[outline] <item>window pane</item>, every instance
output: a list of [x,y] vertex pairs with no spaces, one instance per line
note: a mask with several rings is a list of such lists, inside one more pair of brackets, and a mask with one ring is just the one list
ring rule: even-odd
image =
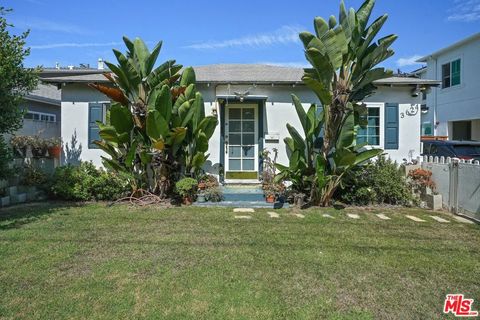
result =
[[255,147],[253,146],[245,146],[247,147],[243,147],[243,157],[254,157],[255,151]]
[[229,155],[230,157],[239,158],[241,157],[241,147],[239,146],[231,146],[227,149],[229,149]]
[[370,136],[368,139],[368,144],[373,145],[379,145],[379,137],[377,136]]
[[368,116],[371,117],[379,117],[379,108],[374,107],[370,107],[369,109],[368,107]]
[[452,73],[460,73],[460,59],[453,61],[452,64]]
[[243,170],[254,170],[254,160],[252,159],[248,159],[246,160],[242,160],[243,162]]
[[101,121],[103,120],[102,111],[101,107],[91,107],[90,110],[90,123],[96,123],[96,121]]
[[362,136],[367,135],[367,128],[363,128],[359,127],[358,132],[357,131],[358,136]]
[[379,132],[379,128],[377,127],[368,127],[368,135],[371,136],[377,135],[379,134],[378,130]]
[[40,120],[40,115],[38,114],[33,114],[33,119],[36,120]]
[[241,110],[243,109],[237,108],[230,108],[229,111],[229,119],[236,119],[240,120],[241,118]]
[[368,118],[368,126],[379,126],[379,117],[374,117],[372,118]]
[[243,132],[254,132],[255,130],[255,122],[253,121],[243,121]]
[[246,119],[254,119],[254,109],[252,108],[243,108],[243,117],[244,121]]
[[241,160],[235,159],[230,159],[229,162],[229,170],[241,170]]
[[366,142],[367,142],[367,140],[366,136],[357,136],[357,144],[362,144]]
[[461,84],[460,83],[460,73],[456,73],[458,74],[452,74],[451,83],[452,86],[457,85]]
[[24,115],[24,119],[33,119],[33,114],[31,113],[27,113]]
[[241,135],[239,134],[230,134],[229,137],[229,144],[232,145],[241,145]]
[[229,121],[229,132],[241,132],[241,121]]
[[243,145],[251,145],[255,144],[254,138],[254,134],[243,134]]
[[445,88],[450,87],[450,63],[442,65],[442,87]]

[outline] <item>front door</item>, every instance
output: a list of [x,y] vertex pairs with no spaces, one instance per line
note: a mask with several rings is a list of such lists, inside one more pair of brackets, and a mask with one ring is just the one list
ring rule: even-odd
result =
[[232,104],[226,107],[225,128],[225,178],[228,180],[241,180],[258,179],[258,126],[257,122],[258,116],[258,109],[256,104]]

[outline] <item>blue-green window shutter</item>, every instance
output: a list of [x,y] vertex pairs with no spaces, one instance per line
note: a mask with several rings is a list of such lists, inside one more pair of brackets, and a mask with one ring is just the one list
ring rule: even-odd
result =
[[98,121],[103,122],[103,105],[98,103],[89,103],[88,138],[88,147],[91,149],[99,148],[92,142],[96,140],[100,140],[99,132],[99,128],[97,122]]
[[399,108],[398,104],[394,103],[387,103],[385,106],[385,149],[399,149]]

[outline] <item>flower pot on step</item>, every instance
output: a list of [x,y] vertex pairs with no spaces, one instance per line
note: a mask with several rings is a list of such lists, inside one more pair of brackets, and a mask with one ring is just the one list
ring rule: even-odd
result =
[[265,197],[267,203],[274,203],[275,201],[275,196],[273,195],[267,195],[266,198]]
[[50,156],[50,157],[54,158],[59,159],[61,154],[61,146],[53,146],[48,148],[48,152]]
[[185,196],[183,199],[183,204],[186,205],[191,205],[193,201],[191,197],[189,196]]

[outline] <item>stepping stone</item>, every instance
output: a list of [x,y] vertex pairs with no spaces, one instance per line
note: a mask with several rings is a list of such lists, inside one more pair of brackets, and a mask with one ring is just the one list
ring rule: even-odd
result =
[[383,220],[390,220],[392,219],[387,216],[383,214],[376,214],[377,217]]
[[454,216],[454,218],[458,221],[463,223],[474,224],[474,222],[468,219],[458,216]]
[[444,223],[448,223],[451,222],[447,220],[437,216],[429,216],[433,219],[439,222]]
[[233,212],[246,213],[253,213],[254,211],[254,209],[252,208],[235,208],[234,207]]
[[241,216],[236,216],[233,218],[238,219],[249,219],[253,218],[251,216],[243,215]]
[[352,219],[360,219],[360,216],[357,214],[349,214],[351,213],[347,214],[348,217]]
[[271,218],[279,218],[279,214],[275,212],[267,212],[267,213],[270,217]]
[[426,221],[417,217],[409,215],[405,215],[406,218],[407,216],[407,218],[412,220],[416,222],[426,222]]
[[304,218],[306,217],[302,214],[297,214],[299,213],[293,215],[297,216],[296,217],[300,218]]
[[333,220],[334,217],[328,214],[323,214],[322,216],[326,218],[332,218]]

